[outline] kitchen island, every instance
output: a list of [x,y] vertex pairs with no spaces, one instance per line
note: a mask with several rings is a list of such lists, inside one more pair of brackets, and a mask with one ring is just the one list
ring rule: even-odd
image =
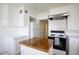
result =
[[36,37],[26,40],[20,42],[21,48],[21,55],[46,55],[53,54],[53,41],[51,39],[45,38],[37,38]]

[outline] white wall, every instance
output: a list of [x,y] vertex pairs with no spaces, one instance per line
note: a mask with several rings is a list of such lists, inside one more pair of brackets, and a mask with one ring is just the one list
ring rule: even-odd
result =
[[37,16],[36,16],[38,20],[41,20],[48,19],[48,14],[49,16],[48,12],[49,11],[37,14]]

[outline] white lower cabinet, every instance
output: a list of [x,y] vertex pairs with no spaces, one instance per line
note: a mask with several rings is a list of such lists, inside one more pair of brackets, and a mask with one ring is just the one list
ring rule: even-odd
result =
[[20,47],[19,42],[18,44],[14,38],[12,38],[9,37],[5,39],[5,48],[9,54],[10,55],[15,55],[19,53],[20,51]]
[[78,49],[79,46],[78,42],[79,44],[79,37],[69,37],[69,55],[79,55],[78,50],[79,52],[79,47]]
[[48,55],[48,53],[42,51],[32,48],[22,45],[21,46],[21,55]]
[[6,52],[10,55],[15,55],[20,54],[21,50],[21,48],[19,42],[28,38],[27,36],[21,38],[17,38],[19,39],[13,37],[5,36],[3,39],[2,37],[3,41],[4,42],[1,42],[6,44],[2,45],[4,50],[4,52]]

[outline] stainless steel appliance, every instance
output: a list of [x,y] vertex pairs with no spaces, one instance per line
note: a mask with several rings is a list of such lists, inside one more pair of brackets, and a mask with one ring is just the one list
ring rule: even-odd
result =
[[[51,31],[51,36],[47,37],[50,39],[53,39],[53,48],[59,50],[59,51],[63,51],[67,53],[64,54],[68,55],[69,53],[69,42],[68,44],[69,40],[68,42],[68,37],[66,36],[64,31],[58,31],[54,30],[56,31]],[[54,54],[55,54],[55,53],[54,52]]]

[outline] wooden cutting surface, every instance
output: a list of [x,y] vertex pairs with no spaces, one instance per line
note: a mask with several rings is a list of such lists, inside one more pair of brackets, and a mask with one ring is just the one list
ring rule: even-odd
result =
[[53,42],[50,38],[48,41],[48,38],[35,38],[37,37],[30,39],[22,41],[19,43],[21,44],[25,46],[26,46],[39,50],[46,52],[48,52],[51,47],[52,45],[53,47]]

